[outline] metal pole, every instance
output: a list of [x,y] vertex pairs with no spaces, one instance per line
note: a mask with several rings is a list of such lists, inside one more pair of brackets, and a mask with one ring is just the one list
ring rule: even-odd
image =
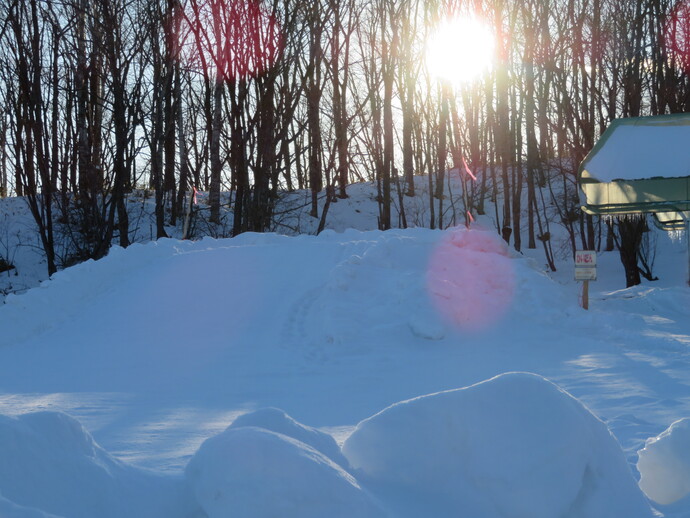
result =
[[688,286],[690,286],[690,218],[686,212],[677,208],[677,211],[685,224],[685,230],[687,250],[687,267],[686,278]]

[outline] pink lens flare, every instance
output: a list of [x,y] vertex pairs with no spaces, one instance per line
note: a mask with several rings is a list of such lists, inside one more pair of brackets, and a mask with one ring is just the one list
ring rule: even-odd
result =
[[182,34],[184,51],[180,52],[180,58],[189,66],[225,82],[243,80],[259,76],[270,69],[277,61],[282,53],[283,45],[282,30],[275,17],[254,0],[191,0],[182,14],[183,26]]
[[484,330],[498,322],[509,308],[513,300],[515,284],[513,268],[506,243],[492,232],[477,230],[455,229],[442,240],[432,254],[427,271],[427,290],[433,303],[441,315],[448,321],[462,330],[475,332]]
[[477,179],[470,169],[464,157],[462,159],[463,166],[466,173],[473,181],[476,181]]

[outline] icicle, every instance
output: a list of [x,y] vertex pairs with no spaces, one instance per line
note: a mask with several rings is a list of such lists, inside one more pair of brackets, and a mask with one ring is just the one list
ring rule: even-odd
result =
[[670,229],[666,231],[666,232],[670,240],[675,244],[682,242],[685,238],[686,231],[681,229]]

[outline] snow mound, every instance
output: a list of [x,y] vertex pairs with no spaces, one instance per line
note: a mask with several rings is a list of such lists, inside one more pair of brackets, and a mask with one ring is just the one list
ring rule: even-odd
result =
[[230,426],[231,429],[243,427],[257,427],[290,437],[311,447],[343,468],[348,469],[347,461],[342,454],[340,448],[332,436],[311,427],[306,426],[298,422],[281,410],[274,408],[265,408],[239,416]]
[[574,398],[543,378],[532,374],[510,373],[467,388],[434,394],[398,403],[359,424],[343,446],[343,451],[359,479],[383,499],[402,508],[397,510],[402,516],[432,515],[438,518],[463,515],[487,518],[550,518],[561,516],[572,518],[651,517],[652,511],[634,480],[620,447],[604,425]]
[[282,434],[255,427],[230,427],[222,433],[205,441],[191,460],[185,471],[187,479],[197,498],[209,518],[268,518],[272,517],[291,518],[367,518],[384,516],[373,500],[358,484],[354,478],[325,456],[306,444]]
[[117,461],[101,448],[79,422],[65,414],[54,412],[37,412],[13,418],[0,415],[0,494],[0,515],[25,518],[50,516],[46,513],[73,518],[120,518],[124,517],[159,518],[184,517],[193,506],[193,500],[183,501],[183,482],[147,473]]
[[646,495],[654,501],[662,505],[668,505],[673,504],[690,495],[690,417],[675,422],[659,436],[647,440],[644,448],[637,453],[639,457],[637,467],[641,477],[639,485]]

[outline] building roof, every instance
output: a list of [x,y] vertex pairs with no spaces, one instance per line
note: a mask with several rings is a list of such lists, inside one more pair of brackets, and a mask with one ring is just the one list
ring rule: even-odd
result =
[[617,119],[613,121],[581,164],[578,173],[578,182],[583,211],[594,214],[675,213],[671,219],[683,218],[683,212],[690,211],[690,113],[658,116]]

